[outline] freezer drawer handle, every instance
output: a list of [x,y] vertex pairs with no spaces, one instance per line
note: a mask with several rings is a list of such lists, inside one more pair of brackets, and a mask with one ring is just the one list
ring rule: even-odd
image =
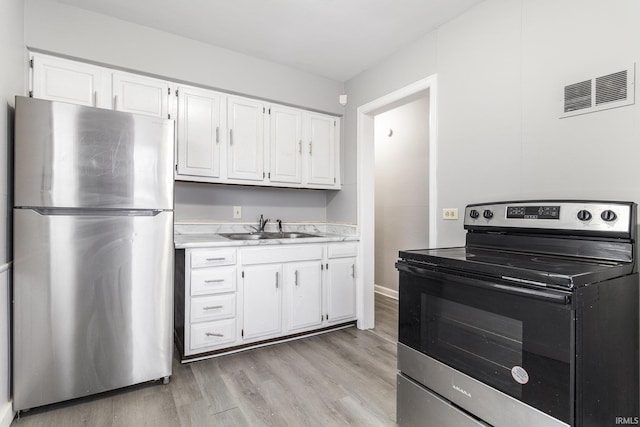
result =
[[210,337],[224,337],[224,335],[219,333],[206,332],[205,335],[205,336]]
[[221,305],[217,305],[215,306],[206,306],[202,308],[205,310],[209,310],[220,309],[224,307]]
[[55,215],[64,216],[101,216],[105,217],[122,216],[155,216],[165,211],[159,210],[122,210],[97,208],[85,209],[59,208],[43,208],[21,207],[24,209],[29,209],[43,216],[51,216]]

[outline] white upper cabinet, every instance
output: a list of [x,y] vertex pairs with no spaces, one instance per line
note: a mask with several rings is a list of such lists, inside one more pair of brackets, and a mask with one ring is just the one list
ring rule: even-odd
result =
[[32,53],[31,96],[38,98],[171,119],[177,118],[176,180],[231,184],[340,190],[340,119],[333,116],[199,88],[38,53]]
[[261,102],[250,99],[230,96],[228,100],[227,116],[228,126],[228,141],[227,148],[228,178],[232,180],[257,181],[263,181],[265,177],[264,164],[264,117],[266,106]]
[[336,166],[336,148],[337,118],[321,114],[310,113],[306,113],[304,126],[305,132],[305,141],[307,153],[306,172],[305,183],[314,185],[329,186],[337,185]]
[[126,73],[84,63],[40,54],[33,52],[32,96],[37,98],[97,107],[158,117],[167,118],[169,113],[169,98],[170,82],[130,73]]
[[221,173],[222,144],[221,139],[223,133],[221,127],[221,110],[225,97],[222,93],[186,86],[179,86],[177,92],[178,105],[177,136],[178,156],[177,175],[186,175],[219,178]]
[[270,134],[270,147],[269,151],[270,161],[269,181],[273,183],[291,183],[300,184],[302,181],[302,111],[287,107],[276,105],[272,105],[269,110]]
[[168,118],[169,111],[168,104],[170,86],[168,82],[152,78],[129,73],[119,72],[112,72],[113,104],[113,109],[119,111],[148,115],[163,118]]
[[101,67],[40,54],[33,54],[31,58],[33,71],[32,76],[32,96],[36,98],[104,108],[111,108],[109,81],[109,73]]

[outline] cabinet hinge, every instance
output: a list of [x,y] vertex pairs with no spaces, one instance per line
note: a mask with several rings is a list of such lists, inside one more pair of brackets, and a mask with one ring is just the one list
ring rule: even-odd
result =
[[321,264],[321,270],[324,270],[324,264]]
[[34,61],[32,57],[29,61],[29,67],[32,68],[34,67]]
[[326,266],[326,270],[330,269],[329,268],[329,264],[327,262]]
[[33,98],[33,91],[29,91],[29,97],[32,98]]
[[270,171],[268,174],[268,178],[270,179]]
[[171,93],[171,88],[168,88],[168,95],[172,94]]
[[179,91],[180,90],[176,89],[175,94],[176,97],[178,97],[179,93]]
[[176,172],[178,172],[178,166],[176,163],[175,168]]

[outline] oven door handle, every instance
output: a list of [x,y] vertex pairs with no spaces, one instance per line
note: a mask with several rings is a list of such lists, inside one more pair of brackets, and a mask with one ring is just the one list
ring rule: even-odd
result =
[[520,286],[516,286],[490,281],[486,281],[462,276],[458,276],[446,273],[438,272],[406,264],[402,262],[398,262],[395,267],[400,271],[427,278],[432,278],[447,281],[453,281],[461,284],[520,296],[559,304],[568,305],[571,303],[571,295],[560,291],[546,290],[539,290]]

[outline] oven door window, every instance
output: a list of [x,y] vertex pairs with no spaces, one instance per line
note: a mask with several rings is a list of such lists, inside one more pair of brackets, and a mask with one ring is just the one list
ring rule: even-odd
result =
[[546,300],[507,291],[509,286],[490,284],[484,280],[439,273],[415,275],[400,271],[399,338],[400,342],[567,423],[572,419],[571,399],[573,390],[571,373],[573,325],[571,307],[556,301]]

